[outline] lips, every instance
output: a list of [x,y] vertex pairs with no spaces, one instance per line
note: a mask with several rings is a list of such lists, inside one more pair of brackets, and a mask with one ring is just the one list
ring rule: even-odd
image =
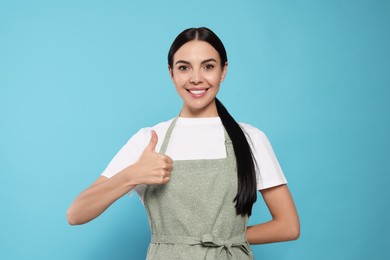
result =
[[203,97],[207,92],[208,88],[203,88],[201,89],[187,89],[187,90],[191,95],[191,96],[196,98]]
[[206,89],[203,89],[199,90],[190,90],[188,91],[192,94],[198,95],[203,93],[207,90]]

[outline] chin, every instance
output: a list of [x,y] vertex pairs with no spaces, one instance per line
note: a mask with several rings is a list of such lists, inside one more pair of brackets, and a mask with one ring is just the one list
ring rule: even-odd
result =
[[185,102],[187,103],[183,106],[183,110],[187,111],[192,114],[196,114],[199,115],[201,114],[207,116],[217,116],[216,107],[212,105],[216,103],[210,102]]

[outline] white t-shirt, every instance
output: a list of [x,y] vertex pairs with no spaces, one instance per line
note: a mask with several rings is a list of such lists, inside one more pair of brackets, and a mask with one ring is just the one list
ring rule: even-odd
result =
[[[185,118],[179,117],[173,130],[166,152],[165,153],[174,160],[218,159],[226,157],[224,130],[222,123],[219,117],[204,118]],[[240,123],[239,124],[246,135],[256,161],[256,171],[257,189],[260,190],[287,183],[286,179],[275,155],[270,143],[264,133],[258,129],[248,124]],[[153,130],[157,133],[158,138],[158,142],[156,146],[157,153],[160,149],[166,133],[173,119],[160,123],[152,127],[143,128],[134,135],[129,140],[115,156],[101,175],[109,178],[128,166],[134,164],[138,159],[147,145],[149,144],[151,136],[150,132]],[[134,189],[139,195],[142,201],[146,185],[138,185]]]

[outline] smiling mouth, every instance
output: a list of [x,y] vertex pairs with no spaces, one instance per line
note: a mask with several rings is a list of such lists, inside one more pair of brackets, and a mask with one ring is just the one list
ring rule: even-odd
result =
[[208,88],[206,89],[188,89],[186,90],[192,94],[197,95],[199,95],[204,94],[208,89]]

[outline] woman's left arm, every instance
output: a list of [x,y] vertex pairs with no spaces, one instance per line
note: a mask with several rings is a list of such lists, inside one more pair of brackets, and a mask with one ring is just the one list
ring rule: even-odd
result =
[[300,223],[296,208],[292,197],[286,184],[266,189],[260,191],[273,219],[264,223],[248,227],[246,233],[247,239],[250,244],[260,244],[285,241],[298,239],[300,232]]

